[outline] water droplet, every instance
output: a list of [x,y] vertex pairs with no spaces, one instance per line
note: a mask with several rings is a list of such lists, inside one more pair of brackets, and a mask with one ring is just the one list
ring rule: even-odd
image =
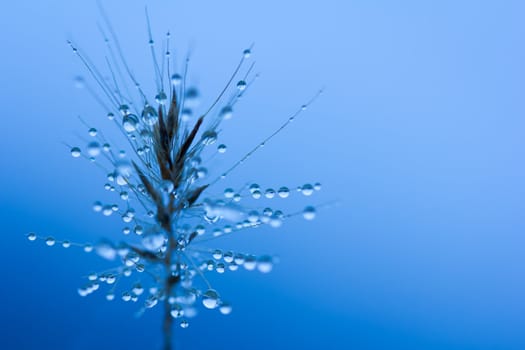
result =
[[[119,106],[119,110],[123,116],[129,114],[129,110],[130,110],[128,105],[124,104],[123,104]],[[115,116],[111,113],[110,112],[108,115],[108,118],[110,118],[110,113],[112,117],[114,117]]]
[[132,291],[135,295],[139,296],[144,292],[144,288],[139,284],[138,283],[133,286]]
[[91,128],[88,130],[88,134],[93,137],[97,135],[97,129],[95,128]]
[[205,145],[210,145],[216,142],[217,138],[217,134],[215,131],[211,130],[204,132],[201,138],[202,143]]
[[110,301],[114,300],[115,296],[113,293],[108,293],[106,296],[106,300]]
[[158,251],[164,244],[166,240],[165,236],[162,232],[158,231],[159,232],[151,232],[144,235],[142,240],[142,244],[147,250],[154,251]]
[[222,263],[218,263],[216,267],[216,272],[220,274],[224,273],[225,271],[225,265]]
[[268,273],[272,270],[273,266],[273,261],[272,257],[266,255],[266,256],[260,256],[257,262],[257,268],[260,272],[264,273]]
[[218,152],[221,153],[225,153],[227,149],[227,146],[224,144],[220,144],[218,147]]
[[170,313],[173,318],[179,318],[183,316],[184,315],[184,311],[180,305],[176,304],[175,304],[171,306],[173,307],[172,308]]
[[109,205],[105,205],[104,207],[103,205],[102,212],[104,216],[110,216],[113,212],[112,207]]
[[222,108],[219,115],[222,119],[227,120],[231,119],[233,115],[233,110],[231,106],[226,106]]
[[164,105],[166,102],[167,98],[166,94],[162,91],[155,96],[155,101],[159,104]]
[[138,123],[139,122],[137,116],[136,116],[133,114],[128,114],[124,116],[123,121],[123,127],[126,132],[131,133],[135,131],[136,131]]
[[90,157],[95,157],[99,155],[101,151],[99,142],[94,141],[92,142],[90,142],[87,146],[87,152]]
[[220,310],[221,314],[226,315],[230,314],[232,311],[232,306],[228,303],[223,302],[219,308],[219,312]]
[[221,259],[223,255],[221,250],[215,250],[212,255],[213,258],[217,260],[220,260]]
[[74,84],[75,88],[81,89],[84,88],[85,84],[84,78],[81,76],[76,76],[74,79]]
[[27,235],[27,239],[30,241],[35,241],[37,239],[37,235],[33,232],[32,232]]
[[239,91],[244,91],[246,89],[247,85],[247,84],[244,80],[240,80],[237,84],[237,89],[238,87]]
[[270,188],[268,188],[267,190],[266,188],[265,194],[266,198],[270,199],[275,197],[275,190],[274,190]]
[[186,320],[182,320],[180,323],[180,327],[184,329],[188,328],[189,326],[189,322]]
[[93,246],[89,244],[85,244],[83,248],[84,252],[89,253],[93,251]]
[[46,237],[45,243],[46,241],[46,245],[51,246],[55,245],[56,241],[53,237],[48,237],[47,239]]
[[244,266],[246,270],[251,271],[255,269],[257,265],[256,257],[252,255],[249,255],[245,257]]
[[152,126],[157,122],[158,118],[156,110],[151,106],[149,105],[145,105],[141,116],[144,123],[150,126]]
[[224,196],[227,198],[233,198],[233,197],[235,193],[233,189],[232,188],[228,188],[224,190]]
[[202,302],[205,307],[209,309],[213,309],[217,307],[219,304],[219,297],[218,293],[214,290],[213,289],[209,289],[203,294],[202,298]]
[[66,240],[67,241],[63,241],[62,243],[62,247],[67,249],[68,248],[71,246],[71,242],[70,242]]
[[128,177],[131,176],[132,172],[132,167],[130,163],[128,161],[120,160],[121,161],[117,161],[115,164],[116,173],[124,177]]
[[131,300],[131,294],[128,292],[123,292],[122,296],[122,300],[127,302]]
[[287,198],[289,196],[290,192],[290,190],[286,187],[280,187],[278,191],[278,195],[282,198]]
[[76,147],[72,147],[74,148],[71,148],[71,155],[75,158],[76,158],[80,157],[81,153],[81,152],[80,148]]
[[256,191],[260,191],[260,186],[258,184],[254,183],[249,186],[249,190],[252,194]]
[[315,218],[316,214],[316,210],[315,208],[311,206],[307,206],[304,210],[303,213],[303,217],[307,220],[312,220]]
[[310,196],[313,192],[314,191],[314,187],[313,186],[309,184],[306,184],[302,186],[301,190],[302,194],[306,196]]
[[257,199],[261,198],[262,194],[259,190],[256,190],[252,192],[252,198]]
[[233,262],[234,258],[234,256],[233,252],[230,251],[223,254],[225,255],[223,257],[225,262],[229,263]]
[[103,258],[109,260],[113,260],[115,259],[117,255],[117,251],[116,250],[111,243],[107,242],[100,242],[96,245],[95,249],[96,253]]
[[245,49],[243,52],[244,58],[249,58],[251,55],[251,50],[249,49]]
[[181,83],[182,79],[182,77],[178,74],[173,74],[171,77],[171,83],[175,86],[179,85]]

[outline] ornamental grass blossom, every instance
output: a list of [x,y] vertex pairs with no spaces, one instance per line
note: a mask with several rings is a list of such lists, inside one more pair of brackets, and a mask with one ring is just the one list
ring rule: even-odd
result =
[[321,92],[317,93],[309,102],[301,106],[276,130],[257,144],[240,159],[218,173],[216,178],[210,177],[205,159],[226,152],[228,146],[219,142],[220,126],[232,117],[235,106],[257,77],[250,62],[251,48],[244,50],[228,81],[211,104],[202,110],[196,104],[200,91],[187,85],[189,59],[185,60],[181,70],[177,71],[170,52],[170,33],[163,40],[163,50],[158,56],[148,23],[150,52],[154,68],[155,92],[145,91],[132,72],[110,23],[106,20],[108,35],[104,37],[108,49],[107,72],[102,73],[74,43],[69,42],[70,47],[89,73],[96,89],[88,89],[107,113],[105,117],[110,119],[123,136],[124,144],[117,145],[110,142],[101,130],[88,126],[86,143],[69,147],[72,157],[85,159],[104,171],[104,188],[114,196],[114,202],[94,201],[93,210],[104,216],[120,216],[122,221],[122,239],[117,242],[105,239],[93,244],[80,244],[30,232],[27,237],[31,241],[42,240],[48,246],[60,245],[65,248],[77,246],[87,253],[93,252],[114,263],[114,267],[106,271],[89,274],[77,293],[83,297],[102,290],[108,301],[119,299],[125,302],[138,302],[138,315],[154,307],[163,309],[163,342],[165,350],[173,349],[172,337],[174,324],[185,329],[200,308],[215,309],[226,316],[233,308],[208,281],[206,274],[244,269],[269,273],[276,259],[270,255],[258,255],[209,247],[216,239],[266,225],[276,228],[292,216],[302,216],[309,221],[316,216],[316,206],[306,206],[303,210],[287,213],[267,205],[258,207],[259,199],[287,198],[291,195],[310,196],[321,189],[320,183],[306,184],[296,187],[263,188],[252,182],[239,189],[228,188],[220,189],[221,182],[299,116]]

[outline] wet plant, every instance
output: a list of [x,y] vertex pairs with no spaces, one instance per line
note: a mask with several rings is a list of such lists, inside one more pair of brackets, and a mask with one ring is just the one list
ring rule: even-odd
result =
[[154,71],[155,91],[151,94],[144,90],[130,68],[110,23],[106,18],[104,38],[107,48],[107,71],[103,74],[73,42],[69,42],[70,47],[89,73],[96,88],[91,88],[86,81],[80,81],[106,111],[106,116],[121,133],[124,146],[109,141],[101,130],[87,124],[88,139],[81,146],[68,146],[73,158],[84,158],[102,170],[105,176],[104,188],[115,195],[115,201],[108,203],[96,200],[92,209],[105,217],[120,215],[123,224],[121,241],[115,242],[105,239],[95,244],[79,244],[31,233],[27,237],[30,241],[41,240],[48,246],[60,245],[65,248],[79,246],[88,253],[93,251],[103,258],[116,262],[116,266],[106,271],[88,274],[85,284],[77,290],[81,297],[104,289],[107,301],[119,299],[140,304],[138,315],[157,306],[163,308],[163,349],[173,349],[172,335],[175,322],[180,328],[187,328],[192,317],[196,315],[200,303],[205,309],[218,309],[221,314],[229,314],[233,308],[211,285],[206,275],[244,269],[270,273],[275,261],[271,255],[257,255],[208,247],[215,239],[268,225],[277,228],[290,217],[302,216],[309,221],[316,216],[316,207],[308,206],[302,210],[286,213],[270,205],[257,205],[263,200],[267,203],[293,195],[310,196],[322,188],[319,183],[301,185],[291,190],[287,187],[264,188],[253,182],[239,189],[227,188],[219,190],[222,181],[298,117],[320,93],[299,108],[276,130],[257,144],[240,159],[213,177],[206,161],[227,151],[226,145],[219,142],[221,123],[232,118],[235,107],[257,77],[249,63],[252,47],[244,50],[230,77],[211,105],[201,111],[198,106],[199,90],[187,84],[189,59],[185,59],[182,69],[176,69],[170,50],[170,33],[163,39],[163,51],[158,55],[148,22],[148,39]]

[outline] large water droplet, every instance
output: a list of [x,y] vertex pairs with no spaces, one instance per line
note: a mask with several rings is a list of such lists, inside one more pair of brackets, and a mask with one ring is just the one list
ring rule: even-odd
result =
[[81,153],[81,152],[80,148],[76,147],[72,147],[74,148],[71,148],[71,155],[75,158],[76,158],[80,157]]
[[282,198],[287,198],[289,196],[290,192],[288,188],[286,187],[281,187],[278,191],[278,195]]
[[205,307],[209,309],[213,309],[217,307],[219,304],[219,297],[218,293],[214,290],[213,289],[209,289],[203,294],[202,298],[202,302]]
[[272,257],[268,256],[260,256],[257,262],[257,267],[260,272],[264,273],[268,273],[272,270],[273,266],[273,261]]
[[221,313],[221,314],[226,315],[230,314],[232,311],[232,306],[228,303],[223,302],[220,307],[219,310]]
[[216,142],[217,138],[217,134],[215,131],[211,130],[204,132],[201,138],[203,144],[206,145],[210,145]]
[[101,151],[100,145],[98,142],[94,141],[92,142],[90,142],[87,146],[87,152],[90,157],[95,157],[99,155]]
[[303,217],[307,220],[312,220],[315,218],[316,214],[316,210],[315,208],[311,206],[307,206],[304,210],[303,213]]
[[157,122],[158,118],[156,110],[151,106],[149,105],[145,105],[143,110],[142,113],[142,119],[144,123],[150,126],[152,126]]
[[142,241],[143,246],[148,250],[153,251],[158,251],[164,244],[166,239],[165,235],[161,232],[157,232],[151,232],[144,235]]
[[179,85],[181,83],[182,79],[182,77],[178,74],[173,74],[171,77],[171,83],[175,86]]
[[233,115],[233,110],[231,106],[226,106],[222,108],[219,115],[222,119],[227,120],[231,119]]
[[131,133],[135,131],[136,131],[138,123],[139,122],[137,116],[133,114],[128,114],[123,117],[123,127],[126,132]]

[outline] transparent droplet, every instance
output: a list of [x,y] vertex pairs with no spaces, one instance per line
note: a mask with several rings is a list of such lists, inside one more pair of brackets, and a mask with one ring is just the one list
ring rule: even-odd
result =
[[230,314],[232,311],[232,306],[228,303],[223,302],[219,308],[219,312],[220,310],[221,314],[226,315]]
[[220,144],[217,149],[218,149],[218,152],[221,153],[225,153],[227,149],[227,146],[224,144]]
[[117,251],[116,250],[111,243],[107,242],[100,242],[96,245],[95,249],[96,253],[103,258],[109,260],[113,260],[115,259],[117,255]]
[[205,307],[209,309],[213,309],[217,307],[219,304],[219,297],[218,293],[214,290],[213,289],[209,289],[203,294],[202,298],[202,302]]
[[32,232],[27,235],[27,239],[30,241],[35,241],[37,239],[37,235],[34,233]]
[[243,52],[244,58],[249,58],[251,55],[251,50],[249,49],[245,49]]
[[227,198],[233,198],[233,197],[235,193],[233,189],[232,188],[228,188],[224,190],[224,196]]
[[51,246],[55,245],[56,241],[53,237],[47,237],[45,241],[46,245]]
[[166,239],[165,235],[161,232],[157,232],[151,232],[144,235],[142,240],[142,244],[147,250],[154,251],[158,251],[164,244]]
[[216,142],[217,138],[217,134],[215,131],[211,130],[204,132],[201,138],[203,144],[206,145],[210,145]]
[[237,84],[237,89],[238,87],[239,91],[244,91],[246,89],[247,85],[247,84],[244,80],[240,80]]
[[95,128],[91,128],[88,130],[88,134],[93,137],[97,135],[97,129]]
[[256,190],[252,192],[252,198],[257,199],[261,198],[262,194],[259,190]]
[[220,260],[221,259],[223,255],[221,250],[215,250],[212,255],[213,258],[217,260]]
[[314,191],[314,187],[313,186],[309,184],[306,184],[302,186],[301,189],[302,194],[306,196],[310,196],[313,192]]
[[[129,110],[130,110],[128,105],[124,104],[123,104],[119,106],[119,110],[123,116],[129,114]],[[111,113],[107,115],[109,117],[114,115]]]
[[317,191],[321,190],[321,183],[318,182],[314,184],[314,189]]
[[222,108],[219,115],[222,119],[227,120],[231,119],[233,115],[233,110],[231,106],[226,106]]
[[175,304],[171,306],[173,307],[172,308],[170,313],[173,318],[179,318],[183,316],[184,315],[184,311],[180,305],[176,304]]
[[258,184],[254,183],[249,186],[249,190],[252,194],[256,191],[260,191],[260,186]]
[[171,83],[175,86],[179,85],[181,83],[182,79],[182,77],[178,74],[173,74],[171,77]]
[[282,198],[287,198],[289,196],[290,192],[290,190],[286,187],[281,187],[278,191],[278,195]]
[[303,211],[303,217],[307,220],[312,220],[315,218],[316,214],[316,210],[315,208],[311,206],[307,206]]
[[150,126],[154,126],[158,119],[158,118],[156,110],[151,106],[147,105],[146,104],[142,112],[142,119],[144,123]]
[[270,188],[268,188],[267,190],[266,188],[265,194],[266,198],[270,199],[275,197],[275,190],[274,190]]
[[155,96],[155,100],[157,103],[162,105],[166,103],[167,98],[166,94],[162,91]]
[[257,268],[260,272],[264,273],[268,273],[272,270],[273,266],[273,261],[272,257],[268,256],[262,256],[258,259],[257,264]]
[[128,161],[122,160],[118,161],[115,164],[116,173],[124,177],[128,177],[131,176],[132,172],[132,168],[131,164]]
[[131,133],[135,131],[136,131],[138,123],[138,117],[132,114],[128,114],[124,116],[123,121],[123,127],[126,132]]
[[67,241],[63,241],[62,243],[62,247],[65,248],[69,248],[71,246],[71,242],[70,242],[66,240]]
[[76,147],[72,147],[74,148],[71,148],[71,155],[75,158],[76,158],[80,157],[81,153],[81,152],[80,148]]
[[131,299],[131,294],[128,292],[123,292],[122,296],[122,300],[127,302],[128,301],[132,300]]
[[144,293],[144,288],[139,284],[135,284],[132,289],[132,291],[135,295],[139,296]]
[[92,142],[90,142],[87,146],[87,152],[90,157],[95,157],[99,155],[101,151],[100,145],[98,142],[94,141]]
[[109,205],[105,205],[104,207],[103,205],[102,212],[104,216],[110,216],[113,212],[113,210],[111,206]]
[[189,322],[186,320],[182,320],[180,323],[180,327],[184,329],[188,328],[189,326]]

